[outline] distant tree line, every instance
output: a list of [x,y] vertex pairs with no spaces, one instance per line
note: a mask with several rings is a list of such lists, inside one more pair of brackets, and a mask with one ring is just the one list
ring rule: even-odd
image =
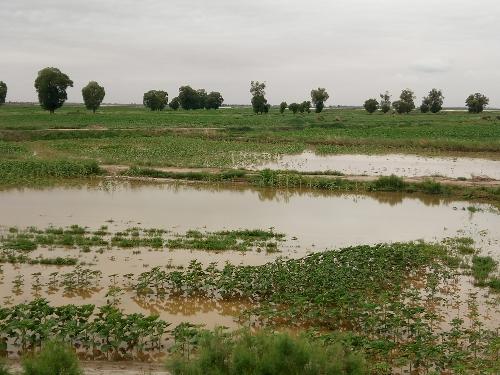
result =
[[[143,105],[153,111],[162,111],[167,105],[173,110],[217,109],[223,104],[224,100],[221,94],[213,91],[208,94],[205,89],[193,89],[190,85],[179,87],[179,94],[168,103],[168,92],[161,90],[151,90],[143,94]],[[52,113],[63,105],[67,98],[67,87],[73,87],[73,81],[65,74],[55,67],[48,67],[39,71],[34,83],[40,105],[44,109]],[[374,98],[367,99],[363,106],[367,112],[371,114],[379,110],[384,114],[392,110],[399,114],[408,114],[416,108],[414,91],[405,88],[401,93],[398,100],[391,102],[391,96],[388,91],[379,95],[380,102]],[[279,106],[279,110],[282,115],[287,108],[294,114],[311,112],[311,103],[317,113],[321,113],[329,96],[325,88],[311,89],[311,101],[307,100],[300,103],[293,103],[287,104],[284,100]],[[95,113],[100,106],[105,96],[105,89],[94,81],[90,81],[82,90],[83,101],[87,109]],[[250,88],[252,109],[257,114],[269,113],[271,106],[265,96],[266,82],[251,81]],[[444,99],[442,91],[434,88],[423,99],[419,108],[422,113],[437,113],[442,110]],[[489,103],[489,98],[480,93],[475,93],[468,96],[465,103],[470,113],[481,113]],[[0,80],[0,105],[5,103],[8,89],[6,83]]]
[[311,103],[315,107],[315,113],[320,113],[324,109],[325,103],[329,98],[329,94],[327,93],[325,88],[320,88],[311,90],[311,101],[305,101],[298,103],[293,103],[287,104],[286,102],[282,102],[279,107],[280,113],[283,114],[287,107],[293,114],[308,112],[306,113],[311,113]]
[[[393,109],[395,113],[401,114],[405,114],[409,113],[416,108],[414,100],[416,98],[413,91],[409,89],[403,89],[398,100],[391,103],[391,96],[388,91],[380,95],[380,103],[374,98],[367,99],[363,106],[367,112],[371,114],[380,109],[381,113],[386,113]],[[437,113],[441,111],[444,103],[444,97],[442,91],[437,89],[433,88],[427,96],[423,97],[422,102],[419,108],[421,113]],[[476,93],[471,95],[466,99],[465,103],[470,113],[481,113],[489,102],[489,100],[484,94]]]

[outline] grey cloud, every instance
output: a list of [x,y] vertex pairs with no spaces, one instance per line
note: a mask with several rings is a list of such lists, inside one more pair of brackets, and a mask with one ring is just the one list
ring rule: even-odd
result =
[[[433,86],[444,89],[447,105],[462,105],[464,96],[479,90],[489,93],[492,105],[500,105],[500,93],[494,94],[500,84],[497,72],[500,61],[500,36],[496,22],[500,17],[500,4],[495,0],[479,0],[473,3],[463,0],[422,1],[379,0],[312,0],[306,3],[298,0],[211,0],[143,0],[73,0],[22,0],[4,1],[0,9],[0,79],[9,82],[9,100],[36,100],[32,82],[37,71],[46,66],[58,66],[75,80],[75,86],[69,93],[69,101],[81,101],[80,88],[93,78],[106,86],[107,102],[140,102],[142,93],[151,88],[164,88],[174,94],[181,84],[220,90],[229,103],[249,103],[249,80],[267,80],[270,102],[306,99],[312,87],[324,86],[332,93],[334,104],[357,104],[388,89],[395,94],[403,88],[411,86],[420,98]],[[464,79],[462,71],[474,71],[474,79]]]

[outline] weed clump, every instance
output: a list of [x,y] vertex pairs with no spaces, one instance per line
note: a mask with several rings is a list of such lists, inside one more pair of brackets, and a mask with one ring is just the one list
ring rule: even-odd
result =
[[368,373],[364,359],[360,355],[346,351],[340,344],[326,345],[305,337],[294,337],[285,333],[278,333],[260,332],[256,334],[252,334],[247,331],[237,334],[229,334],[219,329],[212,332],[206,331],[201,334],[195,355],[190,358],[184,355],[177,355],[167,362],[167,367],[174,375],[205,374],[233,375],[242,374],[252,375],[269,374],[276,375],[301,374],[310,375],[333,374],[346,374],[359,375]]
[[395,175],[389,176],[382,176],[372,183],[371,186],[372,190],[381,191],[403,191],[407,185],[402,178]]
[[62,343],[54,341],[48,341],[43,347],[40,353],[32,357],[26,357],[23,361],[22,365],[24,370],[24,375],[84,375],[79,364],[78,359],[74,351]]

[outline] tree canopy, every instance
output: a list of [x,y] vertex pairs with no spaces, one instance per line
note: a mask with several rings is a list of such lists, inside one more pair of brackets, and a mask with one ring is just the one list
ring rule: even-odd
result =
[[36,79],[34,85],[38,95],[39,102],[42,108],[51,112],[52,114],[57,109],[61,107],[67,99],[66,89],[69,87],[73,87],[73,81],[65,74],[58,69],[53,67],[48,67],[39,71]]
[[82,90],[82,94],[85,106],[88,110],[92,110],[94,114],[101,104],[105,96],[105,89],[96,82],[91,80]]
[[325,88],[317,88],[319,89],[315,89],[311,90],[311,96],[312,102],[315,108],[315,113],[319,113],[323,110],[324,106],[324,104],[329,98],[329,94],[327,93]]
[[480,93],[477,93],[469,95],[465,102],[469,112],[472,113],[481,113],[484,109],[489,103],[489,98],[488,98],[484,95]]
[[429,92],[428,96],[424,97],[422,103],[420,107],[421,112],[424,113],[428,112],[437,113],[441,111],[444,100],[444,95],[443,97],[442,91],[434,88]]
[[291,112],[295,115],[299,110],[300,106],[298,103],[290,103],[288,107]]
[[0,81],[0,105],[4,104],[6,99],[7,91],[7,84],[2,81]]
[[364,104],[364,107],[367,112],[371,114],[376,111],[379,107],[379,104],[377,100],[373,98],[366,100]]
[[415,104],[414,102],[415,96],[413,91],[409,89],[403,89],[400,95],[400,100],[393,102],[392,104],[395,110],[400,114],[406,113],[410,113],[414,108],[415,110]]
[[283,102],[280,103],[280,105],[279,109],[281,114],[283,114],[287,107],[287,103],[283,101]]
[[148,108],[152,111],[160,111],[164,109],[168,102],[168,94],[166,91],[158,90],[150,90],[144,94],[143,98],[143,102],[144,106]]
[[271,106],[267,103],[267,99],[265,97],[265,90],[266,84],[263,82],[255,81],[251,81],[250,93],[252,94],[252,100],[251,100],[253,111],[256,113],[267,113]]
[[221,106],[224,101],[223,97],[222,96],[219,92],[210,92],[207,96],[205,102],[205,108],[208,109],[217,109]]
[[391,108],[391,96],[387,90],[385,93],[379,95],[381,100],[380,103],[380,108],[383,113],[387,113]]
[[178,110],[180,106],[179,98],[177,96],[170,101],[169,106],[172,110]]

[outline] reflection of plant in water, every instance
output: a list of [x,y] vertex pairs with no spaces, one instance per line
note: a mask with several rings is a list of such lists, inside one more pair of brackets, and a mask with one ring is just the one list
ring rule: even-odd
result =
[[19,295],[23,293],[24,280],[24,276],[20,274],[21,275],[15,275],[17,276],[13,279],[12,284],[13,286],[12,291],[14,294]]

